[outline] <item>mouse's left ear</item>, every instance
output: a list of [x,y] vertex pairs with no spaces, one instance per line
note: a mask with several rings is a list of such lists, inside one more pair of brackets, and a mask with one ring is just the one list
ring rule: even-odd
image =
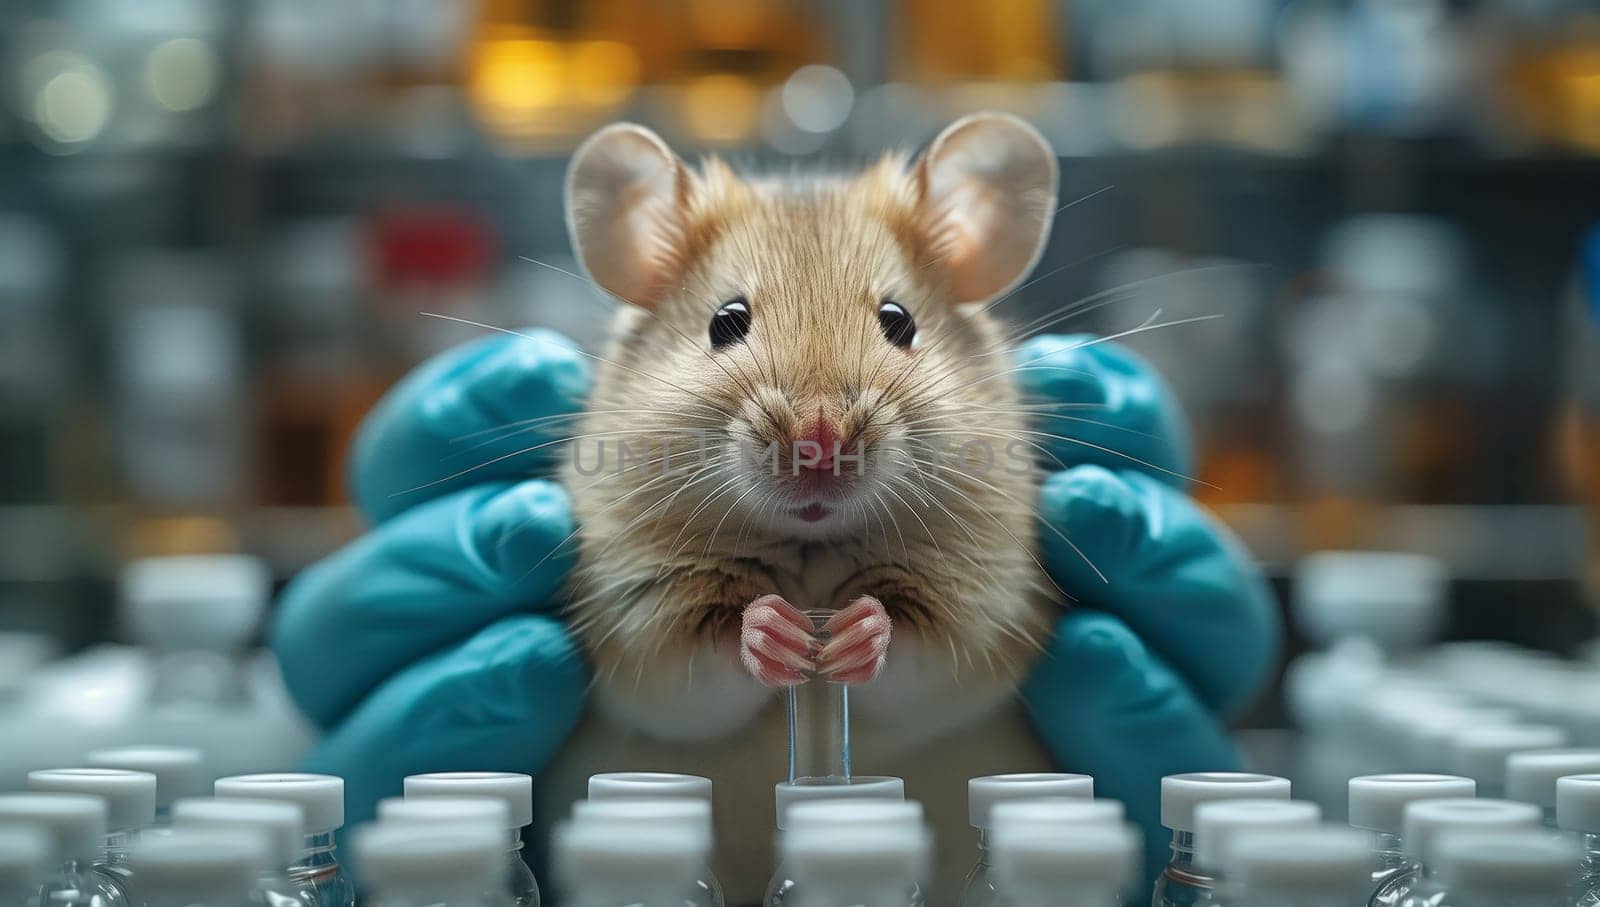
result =
[[647,309],[653,308],[667,288],[673,285],[682,266],[681,247],[685,232],[685,214],[695,177],[654,131],[634,124],[618,123],[600,130],[579,146],[570,163],[566,183],[567,223],[578,257],[596,283],[623,300]]
[[989,301],[1012,288],[1028,274],[1042,253],[1056,207],[1058,168],[1054,152],[1037,129],[1013,115],[989,112],[964,117],[943,131],[916,164],[913,176],[917,183],[918,223],[935,262],[942,268],[960,303]]

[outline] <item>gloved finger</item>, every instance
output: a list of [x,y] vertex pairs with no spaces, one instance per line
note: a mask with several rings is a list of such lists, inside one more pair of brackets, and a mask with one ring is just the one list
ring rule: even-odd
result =
[[1022,344],[1013,354],[1016,381],[1032,416],[1027,439],[1042,448],[1043,460],[1050,467],[1091,463],[1113,468],[1142,470],[1176,487],[1186,487],[1194,469],[1191,434],[1177,400],[1157,371],[1126,347],[1085,334],[1036,336]]
[[1097,796],[1123,801],[1129,818],[1145,831],[1147,874],[1153,875],[1165,861],[1168,842],[1160,824],[1159,779],[1180,772],[1237,770],[1241,760],[1220,722],[1168,665],[1143,645],[1134,631],[1113,616],[1079,608],[1059,617],[1053,638],[1021,690],[1032,721],[1051,756],[1061,769],[1093,775]]
[[525,336],[496,335],[447,351],[412,372],[385,395],[365,420],[354,443],[349,479],[353,500],[375,524],[422,503],[484,481],[527,478],[550,470],[559,440],[571,434],[572,414],[578,412],[589,387],[590,365],[574,344],[549,330],[529,330]]
[[378,799],[402,794],[402,779],[408,774],[453,770],[539,772],[570,733],[582,711],[589,675],[578,645],[558,618],[542,615],[514,615],[487,626],[467,640],[412,664],[374,690],[336,727],[329,731],[303,762],[304,770],[336,774],[346,779],[346,828],[373,817]]
[[1118,616],[1183,676],[1207,705],[1224,712],[1239,707],[1255,693],[1279,657],[1281,613],[1265,580],[1243,545],[1185,494],[1146,474],[1087,465],[1055,473],[1043,483],[1039,495],[1041,558],[1055,583],[1083,604]]
[[287,687],[303,711],[318,725],[330,726],[385,679],[413,661],[463,639],[484,626],[511,613],[548,607],[566,575],[574,558],[573,521],[566,493],[555,483],[532,479],[518,484],[494,483],[465,490],[411,509],[298,575],[281,597],[271,638]]

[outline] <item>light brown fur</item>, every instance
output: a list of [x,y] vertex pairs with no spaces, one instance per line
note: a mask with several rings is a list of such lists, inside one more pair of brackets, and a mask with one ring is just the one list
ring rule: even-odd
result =
[[[955,788],[968,773],[1047,768],[1011,696],[1042,642],[1052,605],[1034,553],[1036,478],[999,325],[980,305],[958,305],[940,264],[942,236],[923,205],[922,171],[893,155],[853,177],[745,181],[717,159],[679,175],[682,209],[651,266],[672,280],[649,290],[650,306],[623,311],[563,477],[582,531],[570,616],[596,667],[595,707],[542,785],[542,810],[581,794],[577,779],[604,769],[674,769],[710,774],[718,783],[719,850],[732,902],[766,877],[771,838],[748,827],[763,811],[771,828],[771,783],[782,779],[785,762],[781,699],[738,669],[736,632],[744,605],[775,592],[802,609],[835,609],[863,593],[880,598],[896,624],[885,674],[855,691],[856,768]],[[786,452],[803,423],[819,411],[837,424],[848,451],[859,437],[868,459],[851,507],[824,528],[813,529],[781,514],[782,482],[752,467],[750,457],[770,441]],[[712,351],[705,334],[714,310],[734,296],[748,299],[754,318],[745,342]],[[887,343],[878,323],[878,305],[889,298],[914,313],[922,343],[909,351]],[[985,733],[959,757],[946,751],[951,732]],[[969,441],[992,452],[994,464],[951,458]],[[650,459],[623,462],[617,442],[630,442]],[[946,803],[929,811],[948,826],[960,813]],[[661,455],[677,458],[682,474],[664,476]]]

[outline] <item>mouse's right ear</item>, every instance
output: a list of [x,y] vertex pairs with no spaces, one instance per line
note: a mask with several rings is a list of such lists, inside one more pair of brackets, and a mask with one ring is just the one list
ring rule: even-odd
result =
[[655,133],[637,124],[621,123],[605,127],[586,140],[573,155],[566,179],[566,212],[568,228],[579,259],[598,285],[625,301],[650,309],[673,284],[682,265],[679,253],[684,235],[684,218],[695,177]]

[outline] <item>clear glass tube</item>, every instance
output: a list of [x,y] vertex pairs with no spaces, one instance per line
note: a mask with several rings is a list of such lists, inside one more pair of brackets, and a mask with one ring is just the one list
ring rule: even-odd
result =
[[128,907],[134,903],[121,886],[110,876],[87,863],[70,860],[63,863],[43,881],[38,891],[38,900],[27,902],[49,905],[53,907]]
[[[847,685],[831,682],[812,676],[806,682],[787,688],[787,710],[789,737],[788,780],[792,782],[807,778],[834,778],[849,780],[851,776],[851,762],[849,724],[849,691]],[[818,642],[825,645],[829,636],[822,628],[836,612],[826,610],[806,611],[813,623]]]

